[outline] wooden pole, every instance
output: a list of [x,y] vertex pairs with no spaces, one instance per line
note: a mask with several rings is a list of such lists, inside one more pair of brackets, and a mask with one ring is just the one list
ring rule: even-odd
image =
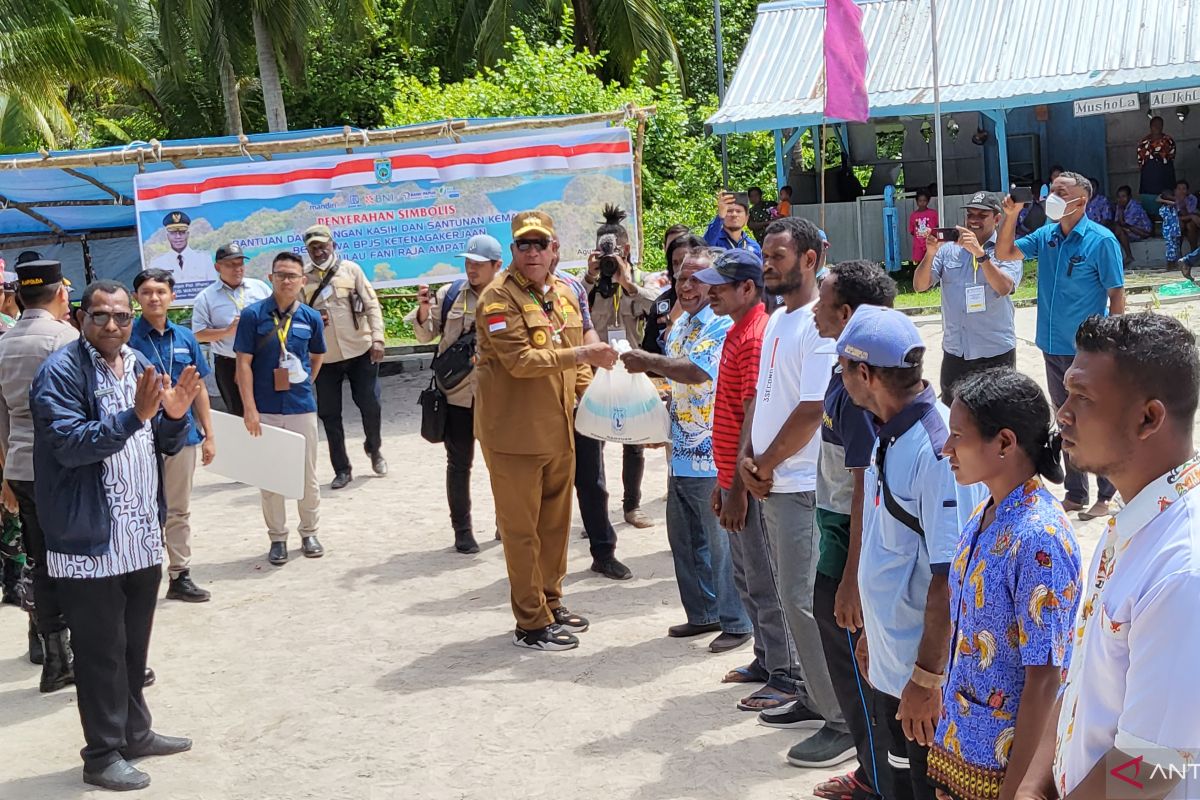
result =
[[636,205],[636,233],[638,245],[639,262],[645,262],[643,229],[643,194],[642,189],[643,183],[642,179],[643,147],[645,136],[646,119],[644,113],[639,113],[635,139],[635,145],[633,161],[633,165]]
[[[343,130],[335,133],[290,140],[239,141],[208,144],[165,146],[156,141],[116,150],[90,151],[55,155],[43,150],[36,156],[0,158],[0,171],[39,168],[59,169],[125,165],[136,166],[146,163],[169,162],[181,167],[184,160],[200,160],[209,158],[254,157],[266,158],[273,154],[345,149],[348,141]],[[647,107],[558,118],[524,119],[474,125],[462,120],[449,120],[401,129],[368,130],[359,132],[361,143],[355,146],[362,147],[445,138],[458,138],[465,134],[499,133],[514,130],[550,129],[575,125],[626,120],[632,114],[654,114],[657,107]]]

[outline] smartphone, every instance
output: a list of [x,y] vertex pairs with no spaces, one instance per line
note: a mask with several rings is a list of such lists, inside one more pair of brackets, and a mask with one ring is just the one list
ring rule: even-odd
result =
[[1028,204],[1034,202],[1034,196],[1032,188],[1028,187],[1020,187],[1013,185],[1010,189],[1009,196],[1017,203]]
[[952,228],[936,228],[931,231],[938,242],[957,242],[960,234],[959,229],[951,227]]

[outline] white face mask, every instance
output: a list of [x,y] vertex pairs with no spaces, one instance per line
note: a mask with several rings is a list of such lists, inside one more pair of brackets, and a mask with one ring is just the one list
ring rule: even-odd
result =
[[1070,205],[1077,202],[1078,198],[1068,201],[1055,194],[1049,194],[1045,200],[1045,211],[1047,218],[1055,222],[1059,221],[1065,216]]

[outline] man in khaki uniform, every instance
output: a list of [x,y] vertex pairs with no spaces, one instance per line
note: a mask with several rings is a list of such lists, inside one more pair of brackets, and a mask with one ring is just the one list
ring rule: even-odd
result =
[[[425,284],[418,288],[418,304],[405,319],[413,328],[416,339],[423,343],[431,342],[440,335],[439,356],[466,334],[475,330],[475,317],[479,293],[491,283],[502,266],[502,251],[499,241],[485,233],[471,237],[464,254],[466,278],[440,287],[434,296]],[[473,369],[459,384],[451,388],[438,384],[446,396],[447,410],[443,441],[447,456],[446,491],[457,552],[467,554],[479,553],[479,547],[474,537],[471,513],[470,481],[475,449],[474,426],[474,407],[476,375]]]
[[522,212],[513,217],[512,265],[482,292],[477,311],[478,351],[475,430],[489,470],[510,582],[511,600],[517,624],[513,644],[537,650],[567,650],[578,646],[578,638],[567,630],[585,631],[589,622],[561,605],[562,583],[566,570],[574,465],[574,404],[591,380],[588,365],[610,367],[617,361],[614,349],[604,342],[584,344],[581,311],[573,290],[549,271],[558,250],[552,218],[542,212]]
[[365,437],[364,448],[377,475],[387,475],[387,464],[381,454],[381,398],[377,367],[384,357],[385,331],[381,309],[375,290],[358,264],[343,258],[337,253],[331,230],[325,225],[313,225],[304,232],[303,241],[309,258],[305,265],[306,283],[301,300],[319,312],[324,323],[328,350],[316,384],[318,415],[324,426],[335,477],[329,488],[336,490],[345,487],[352,479],[352,467],[346,451],[342,414],[342,382],[349,379],[353,401],[360,411]]

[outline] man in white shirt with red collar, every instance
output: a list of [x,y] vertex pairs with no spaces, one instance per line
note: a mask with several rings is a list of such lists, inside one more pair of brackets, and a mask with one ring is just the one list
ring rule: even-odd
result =
[[1110,522],[1091,563],[1080,579],[1081,614],[1072,638],[1074,650],[1060,701],[1056,731],[1047,729],[1019,797],[1057,796],[1066,800],[1133,797],[1177,800],[1200,797],[1200,695],[1187,683],[1200,659],[1200,638],[1193,633],[1200,614],[1200,492],[1190,491],[1200,483],[1200,463],[1193,444],[1193,422],[1200,396],[1200,362],[1194,335],[1169,315],[1141,314],[1087,318],[1076,333],[1076,358],[1064,377],[1068,398],[1058,412],[1065,453],[1082,469],[1108,477],[1128,503]]

